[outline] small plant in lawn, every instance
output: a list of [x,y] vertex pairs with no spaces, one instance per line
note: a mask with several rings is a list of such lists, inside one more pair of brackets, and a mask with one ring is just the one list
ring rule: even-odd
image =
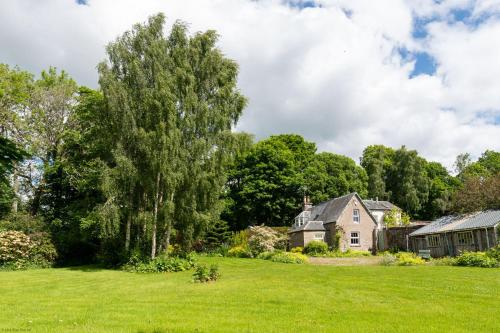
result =
[[217,280],[220,278],[220,274],[218,270],[218,266],[216,265],[211,265],[209,268],[205,265],[198,265],[195,267],[195,271],[193,274],[193,281],[203,283]]
[[326,254],[328,250],[328,246],[325,242],[321,241],[310,241],[304,248],[304,253],[313,256]]

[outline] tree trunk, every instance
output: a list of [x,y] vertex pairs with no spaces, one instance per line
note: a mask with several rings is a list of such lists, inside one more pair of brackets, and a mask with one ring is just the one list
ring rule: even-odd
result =
[[156,250],[157,244],[156,240],[157,236],[157,226],[158,210],[160,194],[159,188],[160,178],[160,173],[158,173],[157,176],[156,185],[156,189],[154,205],[153,217],[152,236],[151,253],[151,257],[153,260],[156,256]]
[[[170,239],[171,231],[173,223],[172,219],[168,216],[166,214],[165,219],[165,223],[166,227],[164,235],[161,243],[165,250],[166,251],[168,251],[168,248],[170,244]],[[174,195],[174,193],[172,193],[170,197],[170,204],[173,205]]]
[[131,206],[129,206],[127,220],[126,226],[125,245],[125,250],[127,254],[129,252],[130,244],[131,229],[132,215],[132,211]]
[[14,168],[13,179],[13,186],[14,196],[12,204],[12,211],[13,213],[17,213],[18,209],[18,201],[19,195],[18,197],[19,187],[19,180],[17,168]]

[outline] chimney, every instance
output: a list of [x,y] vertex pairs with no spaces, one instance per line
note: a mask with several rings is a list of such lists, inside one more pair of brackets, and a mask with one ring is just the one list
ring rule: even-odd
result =
[[303,211],[306,211],[311,210],[312,206],[312,204],[310,202],[309,197],[305,195],[304,197],[303,204]]

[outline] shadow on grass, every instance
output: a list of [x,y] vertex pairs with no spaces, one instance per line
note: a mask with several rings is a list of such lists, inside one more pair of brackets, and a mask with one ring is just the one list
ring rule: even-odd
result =
[[112,270],[112,268],[108,268],[104,266],[98,265],[86,265],[82,266],[76,266],[62,267],[60,268],[65,268],[73,271],[90,272],[97,272],[107,270]]

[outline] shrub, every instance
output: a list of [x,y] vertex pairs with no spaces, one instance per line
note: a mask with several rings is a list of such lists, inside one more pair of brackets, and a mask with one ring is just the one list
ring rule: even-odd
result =
[[430,260],[430,264],[436,266],[452,266],[456,264],[456,259],[451,257],[443,257],[441,258],[433,258]]
[[329,257],[361,257],[370,256],[372,255],[370,251],[360,250],[355,250],[347,249],[347,250],[343,252],[338,250],[333,251],[329,251],[324,254],[324,256]]
[[391,266],[396,264],[397,259],[396,259],[395,255],[389,253],[385,253],[387,254],[384,254],[381,261],[381,265],[387,266]]
[[480,267],[500,267],[499,262],[494,258],[489,256],[484,252],[470,252],[466,251],[460,255],[456,259],[455,264],[459,266]]
[[303,253],[303,249],[304,251],[303,247],[302,247],[298,246],[300,247],[295,247],[291,249],[291,252],[294,253]]
[[29,236],[20,231],[5,231],[0,233],[0,264],[5,269],[15,269],[42,268],[51,267],[57,258],[57,252],[48,234],[40,232]]
[[248,249],[241,246],[236,246],[228,250],[230,251],[228,251],[227,255],[230,257],[245,258],[251,258],[252,256],[252,254]]
[[176,272],[188,270],[195,266],[196,262],[194,256],[189,254],[184,257],[175,256],[169,256],[171,257],[165,255],[159,256],[152,260],[144,259],[135,256],[130,258],[130,260],[121,268],[124,270],[129,272],[148,273]]
[[405,252],[400,252],[396,254],[386,253],[384,254],[381,261],[381,265],[389,266],[393,265],[404,266],[410,266],[426,264],[424,260],[413,253]]
[[268,260],[275,262],[286,263],[291,263],[300,264],[308,262],[308,258],[304,255],[299,253],[284,252],[280,251],[275,251],[277,252],[265,252],[261,253],[258,257],[259,259]]
[[232,237],[231,242],[232,246],[235,247],[240,246],[246,248],[248,247],[249,233],[249,229],[245,229],[234,233]]
[[286,237],[277,235],[279,234],[271,228],[263,226],[255,226],[250,228],[250,236],[248,242],[248,246],[254,257],[260,253],[268,251],[273,251],[277,248],[285,246]]
[[328,247],[326,243],[322,241],[310,241],[304,248],[304,253],[310,255],[319,255],[326,254],[328,251]]
[[395,255],[397,260],[396,263],[399,266],[409,266],[420,265],[425,264],[425,260],[413,253],[407,252],[400,252]]
[[486,250],[486,255],[491,258],[495,259],[496,261],[500,262],[500,245],[496,245],[498,246],[492,248],[487,251]]
[[21,259],[28,259],[33,245],[30,239],[27,235],[22,232],[16,231],[6,231],[0,233],[0,263],[14,262]]
[[199,282],[203,283],[217,280],[220,278],[220,274],[218,270],[218,266],[217,265],[213,265],[209,268],[205,265],[197,265],[193,274],[193,281],[195,282]]

